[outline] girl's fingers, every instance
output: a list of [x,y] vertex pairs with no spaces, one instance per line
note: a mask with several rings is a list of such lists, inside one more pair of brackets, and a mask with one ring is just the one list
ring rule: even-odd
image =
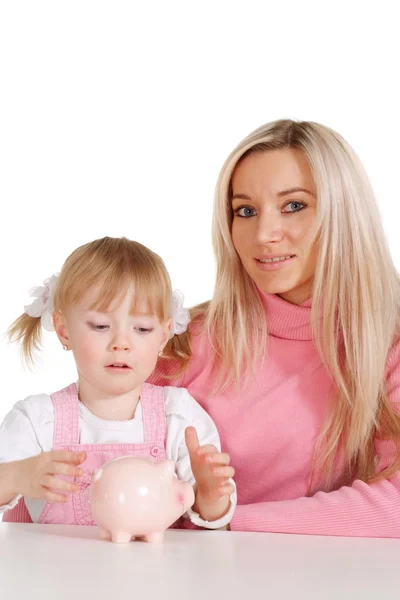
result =
[[65,503],[69,500],[67,495],[59,494],[56,493],[51,491],[44,488],[45,490],[44,499],[49,502],[56,503]]
[[229,465],[230,461],[230,456],[226,453],[215,452],[207,454],[206,459],[208,463],[216,465]]
[[230,466],[222,466],[224,467],[217,466],[219,467],[214,467],[212,468],[212,472],[214,476],[226,479],[230,479],[234,476],[235,472],[234,468]]
[[197,449],[197,453],[199,456],[208,455],[219,453],[217,448],[213,445],[209,444],[207,445],[199,446]]
[[61,462],[53,462],[49,464],[48,473],[51,474],[60,474],[67,475],[73,477],[78,477],[82,475],[83,471],[79,467],[69,464]]
[[193,427],[187,427],[185,430],[185,441],[189,454],[195,454],[198,450],[200,446],[198,437],[196,429]]
[[52,475],[45,475],[42,479],[41,484],[42,486],[51,490],[62,490],[68,492],[75,492],[79,490],[79,486],[69,481],[64,480],[57,477],[53,477]]
[[222,496],[229,495],[229,496],[235,491],[235,487],[234,485],[230,483],[227,483],[218,487],[218,491],[221,497]]
[[65,463],[79,464],[83,463],[86,459],[86,452],[77,452],[65,451],[62,450],[58,451],[52,451],[49,453],[52,461],[60,462]]

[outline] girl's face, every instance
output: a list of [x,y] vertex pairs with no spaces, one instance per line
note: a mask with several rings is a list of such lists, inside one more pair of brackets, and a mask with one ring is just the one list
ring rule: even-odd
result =
[[100,398],[107,396],[120,396],[139,389],[155,368],[159,352],[163,349],[169,338],[170,320],[161,324],[157,316],[146,314],[145,304],[141,313],[133,316],[130,311],[134,292],[131,287],[121,302],[119,299],[114,300],[106,312],[99,312],[89,309],[97,299],[98,290],[94,287],[87,292],[79,303],[64,314],[55,313],[55,328],[62,343],[67,345],[73,352],[79,375],[80,384]]
[[234,246],[246,271],[257,286],[264,292],[276,294],[293,304],[301,304],[311,296],[312,282],[315,271],[317,252],[316,243],[311,245],[316,223],[316,192],[308,161],[299,149],[283,149],[253,153],[247,156],[237,165],[232,178],[232,196],[231,200],[233,213],[232,238]]

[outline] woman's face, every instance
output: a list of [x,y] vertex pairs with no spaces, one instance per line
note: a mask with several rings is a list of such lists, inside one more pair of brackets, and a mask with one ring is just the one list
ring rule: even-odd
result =
[[316,191],[308,162],[303,152],[297,149],[288,148],[254,153],[247,156],[237,165],[232,178],[232,209],[233,213],[232,238],[234,246],[246,271],[254,282],[263,292],[276,294],[293,304],[301,304],[311,296],[312,281],[315,271],[317,252],[316,243],[311,245],[316,223]]

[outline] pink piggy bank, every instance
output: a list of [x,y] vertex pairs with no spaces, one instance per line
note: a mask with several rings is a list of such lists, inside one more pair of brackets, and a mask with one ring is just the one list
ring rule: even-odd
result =
[[125,543],[131,541],[132,537],[144,538],[149,542],[162,542],[165,530],[171,525],[194,504],[194,494],[191,484],[179,481],[175,474],[174,461],[166,460],[156,464],[147,459],[125,456],[107,462],[93,474],[90,490],[90,500],[92,516],[100,529],[101,539],[110,539],[114,542]]

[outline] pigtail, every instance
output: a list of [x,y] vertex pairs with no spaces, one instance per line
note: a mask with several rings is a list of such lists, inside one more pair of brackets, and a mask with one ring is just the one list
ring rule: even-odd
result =
[[24,359],[29,365],[33,365],[34,361],[34,355],[36,351],[40,350],[42,341],[42,330],[41,317],[32,317],[25,312],[14,321],[7,331],[7,335],[10,342],[17,342],[21,343],[21,351]]
[[185,372],[192,356],[192,341],[193,335],[197,335],[203,330],[209,302],[206,302],[190,309],[190,324],[187,330],[178,335],[174,335],[173,338],[168,341],[158,362],[156,371],[157,375],[156,379],[157,383],[162,380],[175,380],[182,376]]
[[54,331],[53,320],[53,299],[58,280],[58,275],[54,274],[43,282],[43,286],[38,286],[30,290],[30,296],[35,299],[29,304],[24,306],[25,312],[12,323],[7,332],[9,341],[13,342],[16,341],[21,343],[21,349],[24,362],[32,367],[34,363],[34,356],[35,352],[41,349],[42,339],[42,327],[49,331]]
[[192,355],[191,340],[191,336],[189,331],[185,331],[169,340],[164,349],[160,357],[157,369],[160,367],[160,371],[162,371],[163,377],[167,380],[173,380],[179,378],[185,372]]

